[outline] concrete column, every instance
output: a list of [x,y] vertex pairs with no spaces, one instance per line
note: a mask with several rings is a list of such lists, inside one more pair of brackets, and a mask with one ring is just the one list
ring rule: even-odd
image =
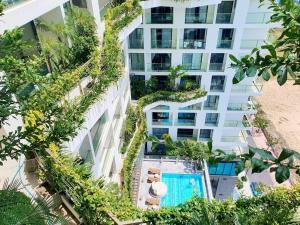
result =
[[87,0],[87,8],[88,10],[95,19],[95,21],[97,25],[97,33],[101,40],[102,40],[102,36],[104,32],[104,27],[102,23],[101,25],[100,9],[98,0]]

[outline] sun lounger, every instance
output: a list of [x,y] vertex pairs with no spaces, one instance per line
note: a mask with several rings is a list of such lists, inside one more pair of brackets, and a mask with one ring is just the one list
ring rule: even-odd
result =
[[161,172],[161,170],[157,168],[149,168],[148,173],[155,174],[160,174]]
[[148,183],[159,182],[160,182],[160,177],[149,176],[147,180]]
[[146,204],[149,205],[159,205],[160,203],[160,199],[158,198],[147,198],[146,200]]

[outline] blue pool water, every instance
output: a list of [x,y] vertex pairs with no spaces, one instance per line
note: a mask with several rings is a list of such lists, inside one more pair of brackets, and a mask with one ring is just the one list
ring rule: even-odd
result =
[[167,187],[167,194],[161,198],[161,206],[175,206],[185,202],[194,196],[203,197],[204,197],[204,192],[202,180],[202,174],[183,174],[167,173],[163,173],[162,176],[162,182],[166,183]]

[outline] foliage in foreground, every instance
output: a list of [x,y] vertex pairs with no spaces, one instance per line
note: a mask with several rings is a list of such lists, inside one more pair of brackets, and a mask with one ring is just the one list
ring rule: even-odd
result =
[[127,148],[131,139],[132,139],[133,135],[135,131],[137,119],[135,110],[131,104],[127,110],[127,117],[124,123],[124,140],[123,145],[121,151],[123,154],[127,152]]
[[[282,0],[279,5],[276,0],[269,0],[271,5],[270,8],[275,12],[271,17],[270,22],[281,23],[283,31],[281,35],[274,43],[261,46],[261,49],[256,48],[252,50],[251,55],[246,55],[239,60],[231,54],[230,58],[232,61],[232,67],[236,70],[233,83],[237,83],[244,79],[246,76],[253,77],[258,73],[264,80],[268,81],[272,75],[277,77],[277,81],[279,85],[285,84],[288,78],[288,74],[295,82],[295,84],[300,84],[300,25],[300,5],[293,0]],[[268,54],[262,54],[260,49],[267,50]]]

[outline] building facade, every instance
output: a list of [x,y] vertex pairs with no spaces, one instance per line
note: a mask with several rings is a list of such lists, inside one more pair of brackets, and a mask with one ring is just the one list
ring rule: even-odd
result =
[[[257,113],[251,98],[261,94],[262,86],[254,77],[246,78],[240,83],[233,86],[232,81],[235,72],[230,66],[229,54],[239,57],[250,53],[253,48],[261,46],[267,38],[269,29],[279,25],[267,23],[272,13],[266,5],[259,7],[259,0],[192,1],[179,2],[175,1],[162,0],[160,1],[145,1],[141,2],[144,9],[143,18],[143,23],[133,32],[128,36],[128,53],[130,69],[130,76],[132,80],[146,81],[154,77],[158,80],[159,88],[163,89],[168,79],[169,69],[178,65],[183,65],[187,76],[180,78],[176,80],[177,85],[181,85],[188,80],[194,82],[207,91],[207,96],[192,105],[187,105],[165,102],[154,104],[146,109],[148,132],[162,140],[162,134],[166,133],[170,135],[173,140],[181,140],[189,138],[199,141],[213,140],[213,147],[229,151],[243,152],[247,146],[247,131],[251,129],[250,115]],[[153,152],[148,148],[149,155],[162,153],[162,149]]]

